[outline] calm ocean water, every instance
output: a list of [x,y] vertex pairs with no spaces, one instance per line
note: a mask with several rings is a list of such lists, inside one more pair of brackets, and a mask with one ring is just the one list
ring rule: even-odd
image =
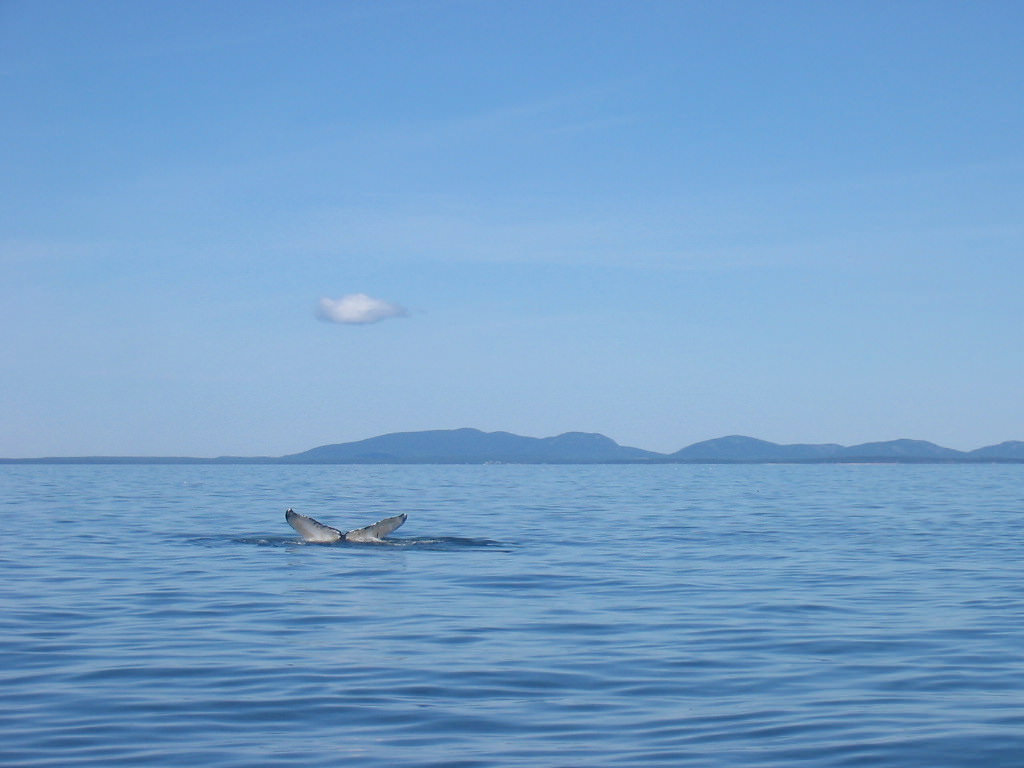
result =
[[[0,766],[922,766],[1024,766],[1024,467],[1020,466],[1,466],[0,474]],[[388,545],[304,545],[282,519],[286,506],[346,529],[405,510],[411,517]]]

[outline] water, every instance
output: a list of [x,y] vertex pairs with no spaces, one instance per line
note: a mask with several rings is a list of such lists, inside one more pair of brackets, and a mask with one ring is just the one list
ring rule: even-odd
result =
[[[661,466],[1,466],[0,474],[0,765],[9,766],[917,766],[1024,766],[1024,468],[1017,466]],[[389,545],[303,545],[282,519],[288,505],[338,527],[356,527],[405,510],[411,517]]]

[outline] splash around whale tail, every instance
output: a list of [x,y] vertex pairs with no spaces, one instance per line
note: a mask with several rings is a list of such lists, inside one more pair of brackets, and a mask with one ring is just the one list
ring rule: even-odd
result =
[[323,524],[312,518],[296,513],[292,509],[288,509],[285,514],[286,520],[308,543],[332,543],[342,540],[356,542],[370,542],[379,541],[401,526],[407,520],[407,514],[402,514],[387,518],[371,525],[344,533],[337,529]]

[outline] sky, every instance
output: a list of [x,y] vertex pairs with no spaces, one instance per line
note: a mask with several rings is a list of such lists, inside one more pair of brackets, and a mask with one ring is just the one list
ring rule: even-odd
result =
[[974,0],[722,1],[189,2],[0,0],[0,457],[87,455],[280,455],[390,432],[469,427],[541,437],[569,431],[600,432],[624,444],[668,453],[700,440],[738,433],[783,443],[926,439],[963,451],[1024,435],[1024,3]]

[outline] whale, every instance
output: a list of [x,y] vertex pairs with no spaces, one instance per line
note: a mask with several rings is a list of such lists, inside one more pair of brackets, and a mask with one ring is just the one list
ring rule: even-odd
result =
[[384,519],[365,527],[345,532],[322,523],[312,518],[295,512],[289,508],[285,514],[285,519],[302,537],[304,541],[311,543],[327,543],[344,542],[373,543],[382,541],[385,537],[401,526],[408,519],[405,513]]

